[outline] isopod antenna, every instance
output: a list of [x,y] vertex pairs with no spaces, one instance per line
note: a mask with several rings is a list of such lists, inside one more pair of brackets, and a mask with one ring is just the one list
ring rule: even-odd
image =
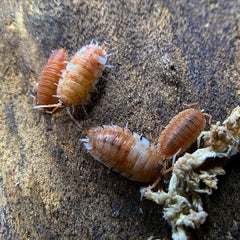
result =
[[66,110],[70,117],[77,125],[80,129],[83,129],[79,123],[73,116],[70,110],[70,107],[68,106],[67,105]]

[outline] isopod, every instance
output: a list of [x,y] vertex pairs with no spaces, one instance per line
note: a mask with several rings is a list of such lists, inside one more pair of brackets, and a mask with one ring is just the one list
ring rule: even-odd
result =
[[141,138],[138,134],[134,133],[132,134],[128,128],[121,129],[123,128],[113,125],[106,125],[106,126],[94,128],[88,131],[87,138],[82,140],[85,146],[88,151],[95,159],[111,169],[112,170],[132,180],[142,182],[150,182],[158,179],[162,168],[160,160],[157,156],[156,148],[149,145],[149,141],[143,137]]
[[58,99],[58,103],[54,104],[43,105],[40,107],[49,108],[54,107],[54,109],[51,113],[60,107],[67,106],[67,111],[70,116],[77,124],[81,129],[81,126],[77,122],[72,115],[69,108],[78,105],[83,105],[87,101],[89,97],[89,93],[93,91],[98,78],[100,77],[105,67],[113,67],[110,65],[106,65],[107,59],[111,54],[107,54],[103,46],[99,46],[97,41],[94,45],[92,40],[89,45],[82,47],[71,59],[67,64],[66,68],[63,72],[57,86],[57,94],[52,96]]
[[[63,70],[66,68],[67,62],[68,60],[69,62],[69,57],[65,47],[63,48],[58,47],[58,49],[53,52],[50,57],[43,71],[36,89],[37,93],[37,100],[39,105],[34,107],[35,108],[41,108],[45,107],[40,105],[46,105],[55,104],[59,101],[57,97],[53,96],[57,94],[57,85],[58,83]],[[35,102],[34,105],[36,105]]]
[[103,70],[104,70],[108,55],[106,53],[103,46],[99,46],[97,41],[94,45],[92,41],[89,45],[85,46],[80,49],[73,57],[69,63],[67,64],[66,71],[64,71],[58,85],[57,92],[57,96],[60,102],[68,106],[77,105],[83,104],[88,98],[90,92],[92,92],[97,81],[96,81],[101,75]]
[[192,106],[197,105],[198,109],[193,109],[193,108],[185,110],[181,112],[173,118],[167,126],[162,132],[158,140],[157,150],[162,159],[165,159],[175,157],[185,152],[196,139],[204,128],[206,124],[205,115],[209,117],[209,124],[211,121],[211,115],[202,112],[198,103],[194,103],[187,106]]

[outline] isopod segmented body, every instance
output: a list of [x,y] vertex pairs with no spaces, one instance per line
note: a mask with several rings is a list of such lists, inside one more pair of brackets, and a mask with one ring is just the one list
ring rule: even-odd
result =
[[132,180],[142,182],[150,182],[158,178],[161,170],[161,165],[158,157],[157,156],[156,150],[153,146],[149,146],[149,141],[135,133],[132,134],[128,128],[123,129],[117,126],[108,126],[94,128],[88,131],[87,138],[81,140],[84,142],[86,148],[91,155],[97,160],[114,171],[119,173],[124,176]]
[[206,115],[210,117],[209,122],[212,117],[206,113],[202,113],[198,104],[194,103],[187,106],[197,105],[199,109],[188,109],[181,112],[173,118],[167,126],[162,132],[159,138],[158,143],[157,150],[161,158],[164,159],[179,155],[187,150],[187,149],[196,139],[204,128],[206,123],[205,116]]
[[66,69],[63,73],[58,85],[57,92],[57,97],[59,98],[60,102],[68,106],[84,104],[83,103],[87,100],[89,93],[93,91],[96,81],[101,75],[103,70],[104,70],[107,59],[107,55],[104,49],[104,46],[99,46],[98,43],[94,44],[91,41],[90,45],[85,46],[80,49],[73,57],[67,65]]
[[61,49],[59,46],[59,49],[55,50],[51,55],[42,73],[37,89],[37,96],[38,104],[41,105],[46,105],[55,104],[58,102],[58,98],[54,97],[55,94],[56,96],[57,90],[57,85],[58,83],[63,70],[66,68],[67,62],[68,60],[69,62],[69,57],[65,47]]
[[[94,45],[92,40],[89,45],[83,47],[73,56],[71,60],[67,63],[66,68],[62,73],[60,79],[58,83],[56,92],[50,95],[55,101],[53,104],[49,103],[44,104],[32,107],[33,109],[40,108],[55,108],[48,113],[53,113],[57,109],[65,106],[67,107],[67,111],[72,120],[77,124],[79,128],[83,128],[80,125],[72,115],[70,111],[70,107],[73,106],[83,104],[87,101],[90,92],[92,92],[97,81],[105,67],[111,67],[111,65],[106,65],[107,59],[111,54],[106,54],[106,51],[104,50],[104,46],[99,46],[97,41]],[[46,85],[46,89],[48,88]]]

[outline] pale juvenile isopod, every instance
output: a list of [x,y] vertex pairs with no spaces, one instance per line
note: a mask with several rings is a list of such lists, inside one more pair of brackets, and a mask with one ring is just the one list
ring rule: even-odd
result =
[[63,70],[66,68],[67,62],[68,60],[69,62],[69,57],[65,47],[63,48],[58,47],[58,49],[53,52],[50,57],[44,69],[40,78],[40,80],[35,91],[37,91],[37,103],[40,104],[36,106],[35,99],[34,97],[34,108],[42,108],[46,105],[56,104],[58,101],[58,97],[57,99],[54,95],[58,94],[57,93],[57,86]]
[[175,157],[185,152],[196,139],[204,128],[206,124],[205,115],[209,117],[209,124],[211,121],[211,115],[202,112],[198,103],[194,103],[187,106],[192,106],[197,105],[198,109],[188,109],[181,112],[173,118],[167,126],[162,132],[160,136],[158,141],[157,150],[159,155],[163,160],[170,158]]
[[160,160],[157,155],[156,148],[149,145],[149,141],[143,137],[141,138],[138,134],[134,133],[132,134],[128,128],[123,129],[117,126],[112,125],[112,126],[106,125],[108,126],[94,128],[88,131],[87,138],[82,140],[85,146],[88,151],[95,159],[111,169],[112,170],[132,180],[142,182],[151,182],[159,178],[162,166],[161,165]]

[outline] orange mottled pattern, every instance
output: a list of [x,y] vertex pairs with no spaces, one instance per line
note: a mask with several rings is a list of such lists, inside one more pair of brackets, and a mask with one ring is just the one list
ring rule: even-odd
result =
[[102,127],[97,127],[93,129],[88,131],[86,147],[91,155],[96,159],[114,171],[119,173],[124,176],[129,178],[132,180],[142,182],[150,182],[156,179],[160,175],[161,165],[159,159],[157,156],[156,149],[153,147],[149,146],[149,142],[145,139],[141,140],[139,134],[132,134],[129,129],[123,129],[117,126],[106,126]]
[[204,128],[206,123],[204,115],[200,110],[194,109],[188,109],[181,112],[173,118],[167,126],[162,132],[159,138],[158,143],[157,150],[162,159],[168,158],[172,158],[175,154],[179,155],[187,150],[187,149],[196,139]]
[[106,58],[106,53],[103,47],[94,45],[88,45],[81,51],[76,53],[71,60],[67,67],[66,71],[63,72],[62,77],[59,82],[59,85],[57,90],[57,94],[59,97],[61,102],[68,106],[75,105],[79,105],[84,103],[88,99],[89,93],[93,91],[96,81],[101,75],[105,65],[101,63],[100,57]]
[[37,94],[38,104],[41,105],[45,105],[54,104],[58,102],[58,98],[52,96],[57,94],[57,85],[59,81],[62,71],[66,68],[67,62],[69,58],[68,54],[65,48],[61,48],[59,49],[54,51],[50,57],[43,71],[38,85]]

